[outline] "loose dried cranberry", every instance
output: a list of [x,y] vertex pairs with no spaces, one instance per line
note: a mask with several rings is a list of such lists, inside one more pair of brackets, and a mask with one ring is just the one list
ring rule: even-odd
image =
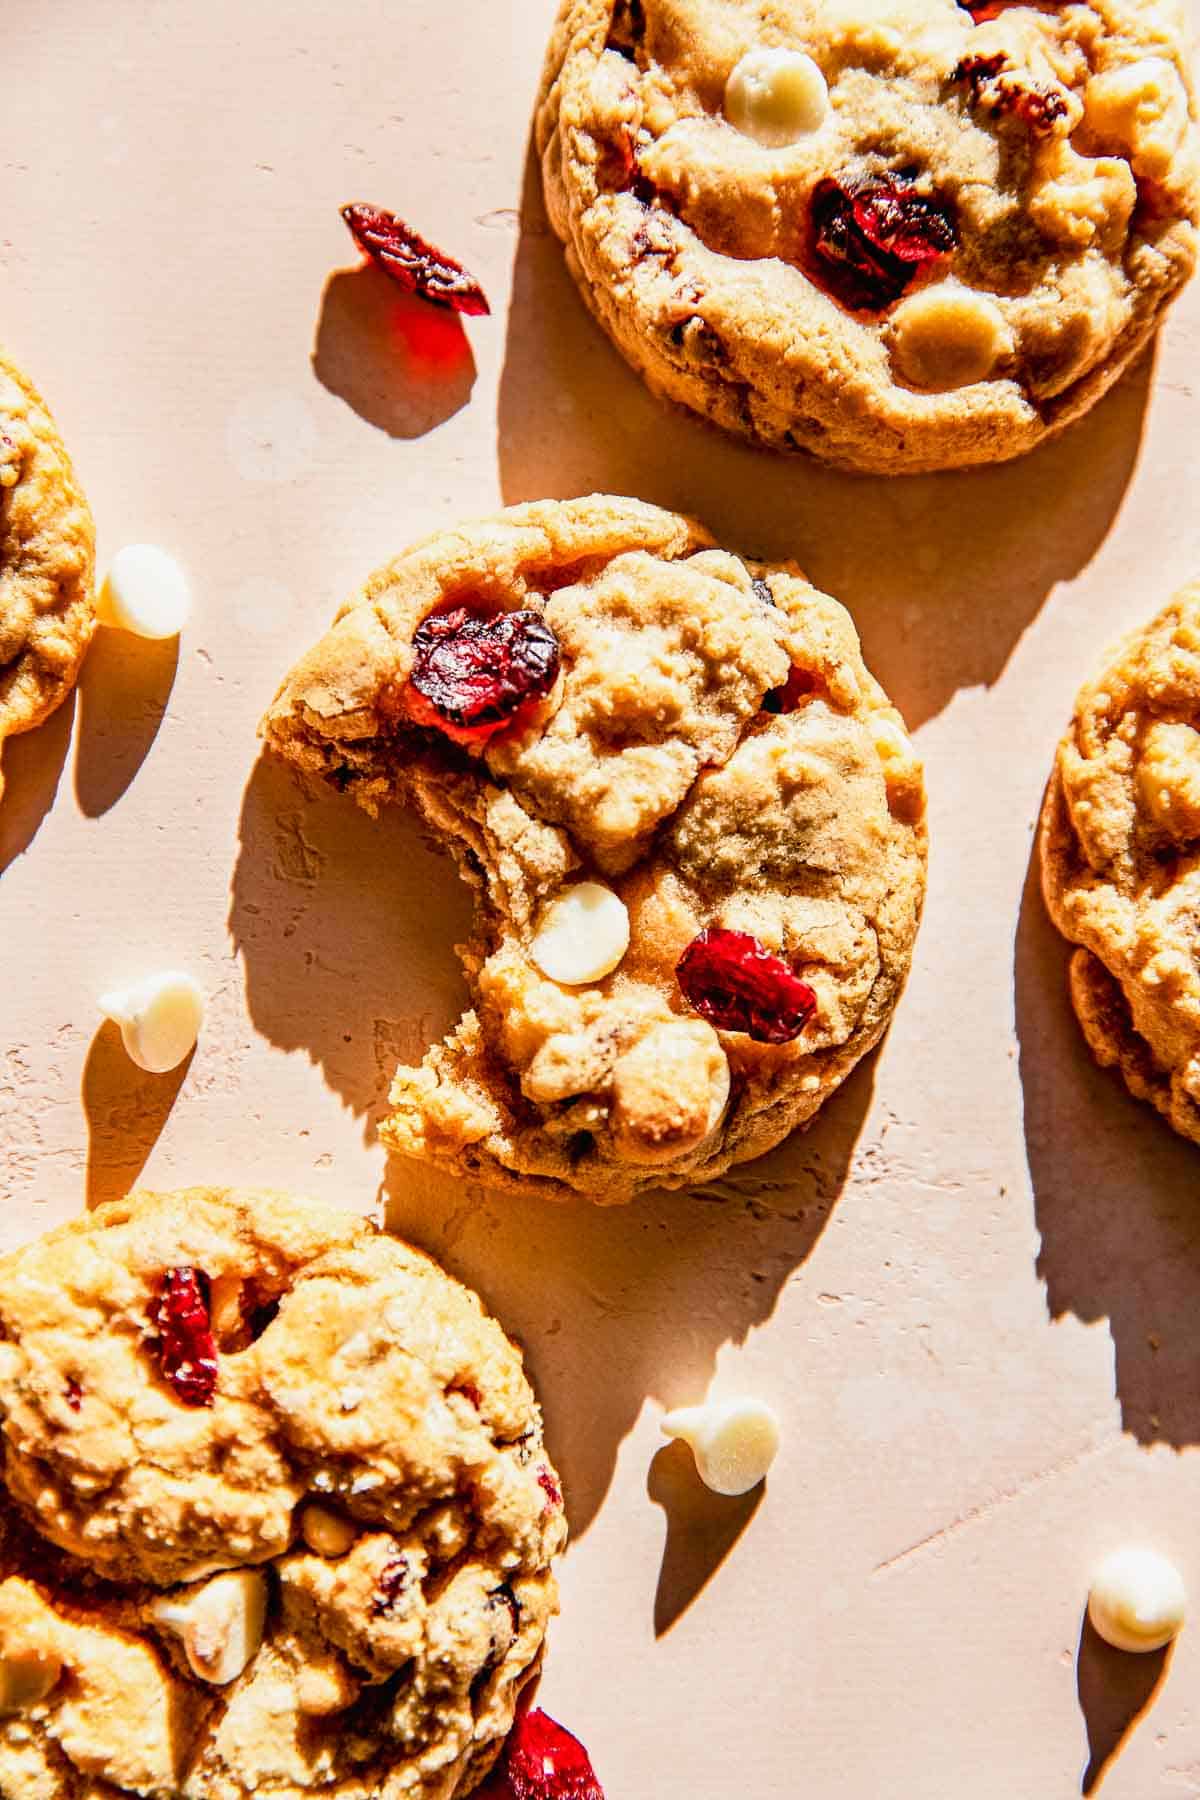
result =
[[518,1715],[492,1777],[477,1791],[479,1800],[606,1800],[583,1744],[541,1710],[531,1710]]
[[812,253],[834,295],[852,310],[880,311],[901,297],[921,267],[950,254],[958,240],[952,204],[918,192],[911,176],[896,174],[884,177],[864,177],[841,182],[827,178],[816,185],[811,202]]
[[762,710],[774,714],[789,714],[796,711],[805,698],[809,697],[817,688],[817,679],[808,671],[793,664],[784,685],[768,692],[762,701]]
[[540,1469],[537,1477],[539,1485],[548,1497],[550,1504],[557,1507],[562,1505],[562,1494],[561,1489],[553,1473],[547,1466],[543,1465]]
[[212,1406],[218,1375],[218,1357],[211,1327],[206,1276],[196,1268],[182,1267],[167,1270],[155,1317],[160,1333],[159,1349],[162,1372],[178,1399],[187,1406]]
[[390,211],[363,203],[351,203],[341,209],[342,216],[360,249],[406,290],[464,315],[489,315],[490,307],[478,282],[457,261],[438,250]]
[[772,954],[751,934],[710,926],[693,940],[677,964],[676,972],[681,990],[692,1007],[718,1029],[746,1032],[754,1041],[781,1045],[798,1037],[817,1008],[816,994],[779,958]]
[[556,680],[561,656],[556,636],[538,613],[526,609],[488,618],[478,617],[463,606],[427,618],[414,635],[415,658],[410,678],[409,713],[417,721],[478,741],[509,725],[523,706],[545,696]]

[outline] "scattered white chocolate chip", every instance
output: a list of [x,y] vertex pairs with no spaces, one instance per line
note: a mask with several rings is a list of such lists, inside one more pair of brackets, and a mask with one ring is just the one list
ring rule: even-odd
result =
[[734,127],[766,147],[780,148],[820,129],[830,107],[826,81],[818,65],[806,53],[780,48],[759,48],[744,55],[729,76],[725,91],[725,116]]
[[261,1571],[244,1569],[219,1575],[198,1589],[156,1601],[149,1610],[154,1623],[180,1637],[189,1666],[198,1679],[223,1687],[238,1677],[255,1656],[262,1642],[267,1602],[267,1583]]
[[1159,1553],[1133,1545],[1110,1554],[1095,1573],[1088,1599],[1088,1615],[1095,1630],[1107,1643],[1122,1651],[1147,1652],[1162,1648],[1179,1632],[1185,1620],[1187,1601],[1185,1588],[1177,1567]]
[[170,555],[152,544],[127,545],[115,554],[98,597],[97,610],[101,622],[147,639],[160,640],[177,636],[189,617],[191,606],[190,588],[184,572]]
[[745,1494],[764,1479],[778,1451],[780,1440],[779,1420],[771,1408],[759,1400],[743,1397],[677,1409],[664,1417],[661,1423],[664,1434],[690,1444],[699,1474],[706,1485],[719,1494],[731,1496]]
[[1003,315],[993,301],[972,291],[941,283],[912,295],[897,308],[891,323],[892,356],[902,376],[915,387],[936,391],[947,391],[988,379],[998,361],[1011,349],[1011,338]]
[[308,1548],[316,1554],[329,1559],[337,1559],[347,1554],[357,1540],[357,1530],[350,1521],[320,1504],[310,1503],[304,1507],[300,1520],[301,1533]]
[[177,1066],[193,1050],[204,1016],[204,999],[201,989],[191,976],[175,970],[146,978],[124,990],[110,992],[100,998],[100,1010],[120,1027],[123,1044],[132,1061],[148,1072],[163,1073]]
[[629,945],[629,920],[626,906],[612,890],[598,882],[584,881],[571,886],[544,908],[529,950],[532,959],[548,977],[566,986],[585,985],[602,979],[620,963]]
[[0,1716],[23,1711],[37,1704],[47,1697],[59,1680],[63,1666],[61,1659],[48,1650],[32,1647],[17,1652],[10,1647],[0,1659]]

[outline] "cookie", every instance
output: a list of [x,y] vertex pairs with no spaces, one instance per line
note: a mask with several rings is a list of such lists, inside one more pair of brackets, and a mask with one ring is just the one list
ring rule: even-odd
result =
[[612,340],[657,393],[775,449],[802,449],[841,467],[890,473],[991,463],[1024,453],[1093,404],[1145,344],[1194,265],[1200,198],[1194,106],[1180,23],[1172,4],[910,0],[564,0],[551,42],[535,124],[548,211],[583,297]]
[[550,1563],[566,1536],[559,1483],[543,1452],[540,1414],[516,1350],[476,1299],[427,1258],[349,1213],[271,1193],[197,1189],[112,1202],[0,1260],[0,1396],[6,1497],[0,1505],[0,1794],[23,1800],[243,1800],[247,1797],[450,1800],[482,1780],[509,1730],[520,1691],[535,1671],[557,1595]]
[[1151,1102],[1179,1133],[1200,1142],[1200,980],[1195,949],[1200,877],[1200,581],[1182,590],[1150,624],[1130,634],[1112,653],[1100,676],[1081,690],[1070,729],[1059,747],[1041,818],[1041,868],[1046,903],[1057,928],[1077,947],[1070,962],[1070,995],[1088,1044],[1100,1064],[1118,1069],[1133,1095]]
[[721,550],[696,522],[632,500],[599,497],[525,505],[429,538],[375,573],[285,682],[262,727],[270,746],[350,793],[371,813],[392,800],[415,808],[477,893],[475,932],[462,954],[474,1005],[449,1038],[396,1076],[383,1137],[393,1149],[505,1187],[623,1202],[645,1188],[698,1184],[771,1147],[811,1116],[883,1032],[908,968],[926,876],[923,772],[899,716],[866,668],[849,614],[790,566],[765,566]]
[[[62,702],[74,684],[94,626],[94,531],[91,516],[54,423],[39,395],[21,371],[0,352],[0,757],[7,737],[39,725]],[[0,768],[0,797],[3,793],[3,772]]]

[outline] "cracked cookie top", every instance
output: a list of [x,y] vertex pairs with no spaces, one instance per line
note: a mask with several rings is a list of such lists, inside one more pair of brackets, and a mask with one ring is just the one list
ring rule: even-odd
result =
[[472,1295],[425,1257],[349,1213],[271,1193],[198,1189],[113,1202],[0,1260],[0,1395],[6,1500],[0,1508],[0,1792],[46,1800],[103,1800],[128,1793],[160,1800],[242,1800],[249,1794],[449,1800],[481,1779],[510,1728],[518,1694],[535,1669],[557,1594],[549,1565],[567,1535],[557,1479],[543,1452],[541,1417],[515,1348]]
[[94,533],[91,517],[56,429],[43,401],[22,373],[0,352],[0,756],[6,737],[39,725],[67,695],[76,677],[93,630]]
[[548,209],[578,283],[601,323],[656,390],[747,436],[856,468],[896,472],[998,461],[1025,451],[1095,401],[1142,345],[1194,265],[1200,195],[1194,110],[1180,18],[1170,0],[1015,3],[1011,0],[768,0],[564,0],[550,46],[536,124]]
[[615,1201],[648,1187],[698,1183],[777,1142],[815,1110],[883,1030],[907,970],[924,886],[924,796],[921,767],[896,711],[866,669],[849,615],[792,567],[752,563],[717,547],[695,522],[634,501],[596,497],[523,506],[426,540],[375,574],[288,678],[263,724],[266,741],[304,769],[329,778],[372,812],[391,799],[413,805],[454,856],[478,895],[475,934],[463,954],[474,1005],[448,1040],[396,1076],[384,1134],[391,1147],[503,1185]]
[[1200,914],[1200,582],[1182,590],[1150,624],[1130,634],[1113,652],[1101,674],[1080,691],[1072,724],[1060,745],[1044,806],[1041,831],[1042,887],[1058,930],[1078,946],[1071,964],[1071,994],[1080,1022],[1097,1060],[1119,1069],[1133,1093],[1152,1102],[1177,1131],[1200,1142],[1200,963],[1197,956],[1197,918]]

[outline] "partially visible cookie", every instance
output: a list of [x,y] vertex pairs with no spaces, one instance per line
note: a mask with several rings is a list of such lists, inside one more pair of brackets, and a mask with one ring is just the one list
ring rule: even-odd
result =
[[1112,653],[1100,675],[1080,692],[1071,727],[1060,745],[1043,810],[1040,843],[1046,905],[1060,931],[1077,946],[1070,965],[1071,1000],[1096,1060],[1119,1070],[1131,1092],[1153,1104],[1179,1133],[1200,1142],[1200,640],[1200,582],[1184,588],[1150,624],[1131,633]]
[[536,1669],[557,1593],[550,1565],[567,1534],[558,1482],[543,1450],[541,1417],[516,1350],[476,1298],[425,1257],[349,1213],[272,1193],[198,1189],[113,1202],[0,1260],[0,1399],[4,1460],[0,1508],[0,1793],[15,1800],[246,1800],[250,1797],[451,1800],[483,1779],[510,1728],[518,1696]]
[[[6,737],[36,727],[63,701],[74,683],[94,627],[94,533],[91,515],[53,421],[38,393],[20,370],[0,352],[0,758]],[[3,792],[3,771],[0,767],[0,797]]]
[[925,884],[925,804],[921,765],[897,712],[866,668],[850,615],[791,566],[755,563],[718,547],[696,522],[629,499],[598,497],[524,505],[431,537],[376,572],[287,679],[263,724],[265,739],[302,769],[325,777],[373,812],[389,801],[415,806],[477,893],[476,930],[462,953],[474,1007],[418,1067],[398,1070],[382,1135],[392,1148],[505,1187],[616,1202],[653,1187],[698,1184],[769,1148],[811,1117],[884,1031],[907,974]]
[[802,449],[839,466],[890,473],[989,463],[1022,454],[1095,403],[1142,347],[1194,267],[1200,199],[1195,118],[1183,23],[1172,0],[1032,0],[596,0],[564,0],[550,45],[535,126],[548,210],[586,304],[652,389],[733,431],[778,449]]

